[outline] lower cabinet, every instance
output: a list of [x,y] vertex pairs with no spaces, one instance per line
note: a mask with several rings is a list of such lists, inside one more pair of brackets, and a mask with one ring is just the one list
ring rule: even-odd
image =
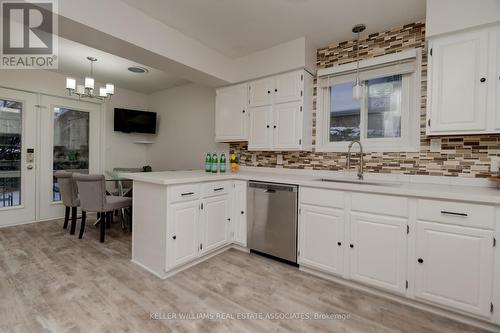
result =
[[407,234],[406,232],[407,220],[402,218],[363,213],[356,213],[352,212],[350,220],[350,239],[349,243],[350,273],[350,278],[354,280],[398,293],[406,293],[407,248]]
[[229,199],[227,195],[223,195],[206,199],[202,201],[202,210],[200,218],[200,253],[204,253],[227,244],[229,236],[229,230],[228,226],[230,221],[229,214]]
[[494,311],[497,299],[494,294],[498,278],[495,272],[498,250],[495,239],[495,227],[497,223],[499,209],[493,205],[431,199],[420,199],[397,196],[300,187],[301,195],[299,227],[298,262],[300,266],[338,275],[346,279],[358,282],[417,300],[480,317],[498,324],[498,319]]
[[415,269],[416,274],[415,281],[415,296],[419,298],[482,316],[489,316],[491,311],[493,275],[493,231],[445,224],[438,222],[417,221],[416,248]]
[[171,234],[167,240],[171,254],[171,267],[179,266],[192,260],[198,256],[198,224],[200,208],[198,201],[190,201],[181,203],[171,204],[169,208],[171,211]]
[[202,256],[211,251],[224,246],[232,242],[231,235],[231,206],[232,182],[225,183],[211,183],[180,185],[170,189],[171,200],[182,201],[170,203],[167,208],[167,238],[166,245],[167,249],[166,266],[167,271],[187,263]]
[[231,232],[231,237],[234,242],[239,245],[246,247],[247,245],[247,214],[246,210],[247,204],[247,181],[234,181],[234,191],[232,197],[232,216],[231,223],[232,227]]
[[303,204],[301,207],[301,217],[299,223],[299,249],[300,251],[298,259],[299,264],[316,268],[328,272],[334,273],[339,275],[343,273],[344,259],[343,261],[344,251],[343,241],[344,237],[344,211],[341,209],[329,208]]

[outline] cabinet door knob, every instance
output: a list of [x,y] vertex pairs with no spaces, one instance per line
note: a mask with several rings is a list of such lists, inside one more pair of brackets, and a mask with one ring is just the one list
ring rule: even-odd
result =
[[418,258],[417,262],[418,260],[418,263],[422,263],[425,261],[421,258]]
[[486,77],[485,79],[484,77],[480,79],[480,82],[483,83],[486,81]]
[[351,247],[349,248],[354,248],[354,245],[352,244],[348,245]]
[[337,243],[339,247],[340,246],[343,244],[340,242]]
[[269,90],[266,92],[269,94],[272,92]]
[[275,92],[278,92],[277,88],[276,90],[275,88]]
[[242,113],[245,113],[245,110],[242,110]]
[[277,128],[276,124],[275,126],[274,124],[273,128]]
[[175,240],[176,238],[175,234],[172,238]]
[[268,128],[270,128],[270,125],[265,126]]
[[244,213],[244,211],[241,211],[242,216]]

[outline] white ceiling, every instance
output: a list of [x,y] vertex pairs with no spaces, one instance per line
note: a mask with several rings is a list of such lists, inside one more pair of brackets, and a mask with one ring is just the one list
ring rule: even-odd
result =
[[402,24],[409,23],[425,18],[425,0],[120,0],[133,7],[220,52],[230,57],[235,58],[301,37],[310,37],[315,46],[322,47],[331,42],[338,42],[353,38],[351,27],[358,23],[365,23],[367,27],[366,33],[378,32]]
[[[145,93],[151,93],[187,83],[188,81],[175,77],[164,72],[109,53],[104,52],[70,40],[59,38],[59,64],[57,72],[70,76],[75,77],[79,82],[83,82],[83,78],[89,75],[90,69],[90,65],[86,57],[91,56],[99,59],[94,64],[94,78],[96,82],[107,83],[112,83],[119,88],[129,89],[135,91]],[[128,71],[127,68],[132,66],[138,66],[147,68],[149,72],[145,74],[136,74]]]

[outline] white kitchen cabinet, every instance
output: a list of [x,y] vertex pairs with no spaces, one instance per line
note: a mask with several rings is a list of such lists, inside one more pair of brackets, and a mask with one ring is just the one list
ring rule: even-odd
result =
[[303,72],[292,72],[279,75],[275,77],[275,103],[284,103],[296,101],[300,101],[302,97],[303,91],[302,92],[303,86],[302,84],[303,80]]
[[200,207],[198,200],[193,201],[171,204],[169,208],[171,210],[170,215],[171,224],[172,228],[169,235],[167,236],[168,250],[170,250],[170,268],[182,265],[194,259],[198,256],[198,224]]
[[352,212],[350,220],[350,239],[349,246],[350,268],[350,277],[354,280],[398,293],[403,294],[406,289],[407,238],[406,227],[407,229],[407,220],[402,218],[365,213]]
[[249,83],[250,125],[248,150],[309,150],[312,145],[312,98],[313,80],[311,75],[304,71],[297,71]]
[[[233,181],[220,181],[216,182],[209,182],[172,185],[168,187],[167,214],[166,264],[164,268],[167,272],[184,265],[226,245],[230,244],[233,240],[231,236],[232,195],[233,191]],[[246,210],[246,203],[238,203],[238,209]]]
[[230,211],[229,210],[229,199],[228,195],[220,195],[202,200],[202,211],[200,219],[200,226],[199,230],[200,234],[200,252],[203,253],[210,251],[227,244],[229,236]]
[[275,93],[275,81],[274,76],[270,78],[266,78],[250,82],[248,86],[249,105],[252,107],[271,105],[273,101]]
[[234,181],[234,189],[232,197],[232,220],[231,218],[232,227],[233,239],[236,244],[246,247],[247,245],[247,181]]
[[299,249],[298,264],[318,269],[323,271],[340,275],[343,273],[344,261],[344,210],[340,209],[302,204],[299,222]]
[[499,80],[499,75],[493,64],[496,58],[497,51],[495,38],[498,27],[492,27],[462,32],[431,39],[429,43],[428,69],[427,114],[427,135],[434,135],[492,133],[500,131],[500,121],[496,115],[499,105],[495,97],[494,88]]
[[250,117],[250,121],[249,140],[248,149],[258,150],[259,149],[265,149],[272,146],[273,134],[272,127],[272,106],[259,106],[251,109]]
[[[495,51],[490,53],[490,60],[493,68],[492,72],[494,83],[492,81],[491,87],[492,87],[489,93],[491,97],[489,109],[498,110],[500,107],[500,25],[496,29],[492,30],[490,35],[493,41]],[[494,117],[495,129],[496,131],[500,131],[500,112],[494,112],[495,118]]]
[[445,224],[441,222],[437,223],[424,221],[417,221],[416,248],[416,258],[414,258],[415,272],[415,297],[482,316],[489,316],[492,299],[493,265],[493,231]]
[[247,110],[248,95],[247,97],[247,84],[240,84],[233,86],[217,89],[216,94],[216,120],[215,124],[216,140],[217,142],[240,141],[248,141],[248,117],[249,113]]
[[274,108],[273,127],[273,147],[277,149],[300,149],[302,142],[301,131],[300,102],[289,102],[287,103],[276,104]]

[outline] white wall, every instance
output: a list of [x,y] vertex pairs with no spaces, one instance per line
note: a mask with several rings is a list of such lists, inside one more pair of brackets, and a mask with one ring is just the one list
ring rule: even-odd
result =
[[237,71],[236,81],[240,82],[284,72],[304,68],[311,72],[315,72],[316,68],[316,48],[305,36],[297,39],[277,45],[273,47],[247,55],[243,57],[235,59]]
[[426,7],[426,36],[429,37],[482,25],[488,24],[500,21],[500,0],[427,0]]
[[200,169],[204,167],[204,159],[207,152],[228,152],[229,148],[227,144],[215,144],[215,89],[194,84],[189,84],[176,87],[150,95],[150,110],[158,113],[159,121],[159,131],[155,143],[148,149],[148,158],[154,171],[158,171],[186,169]]
[[[115,87],[115,94],[110,102],[106,102],[104,106],[106,123],[105,124],[105,133],[104,170],[110,170],[114,167],[134,167],[148,165],[147,156],[147,148],[143,145],[133,143],[135,140],[144,139],[144,135],[139,135],[119,133],[113,131],[113,113],[114,107],[134,108],[136,109],[147,110],[149,105],[147,95]],[[0,86],[8,88],[17,89],[63,97],[67,97],[65,89],[65,76],[53,72],[41,70],[0,70]]]
[[115,94],[110,101],[106,102],[106,120],[105,165],[105,170],[111,170],[115,167],[130,167],[135,168],[144,166],[149,164],[147,153],[148,145],[134,143],[135,141],[148,140],[152,141],[156,139],[156,135],[129,133],[114,132],[114,107],[146,111],[150,111],[149,104],[149,99],[147,95],[131,91],[126,91],[119,88],[115,88]]

